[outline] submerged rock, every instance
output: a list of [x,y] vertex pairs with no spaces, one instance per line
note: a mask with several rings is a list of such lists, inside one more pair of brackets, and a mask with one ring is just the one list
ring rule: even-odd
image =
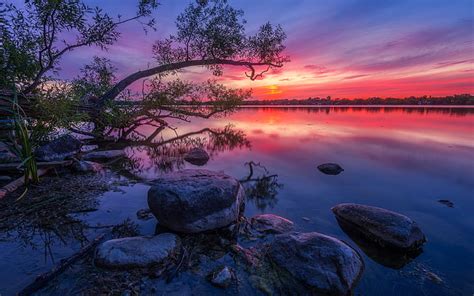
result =
[[245,193],[238,180],[223,173],[204,170],[184,170],[168,174],[156,180],[148,193],[148,205],[152,212],[158,220],[160,224],[172,230],[180,232],[193,233],[225,227],[238,219],[239,215],[244,203]]
[[42,146],[38,147],[35,151],[35,156],[38,161],[59,161],[72,156],[76,154],[80,151],[82,143],[77,139],[70,135],[64,135]]
[[294,223],[289,220],[279,216],[271,214],[263,214],[252,217],[250,222],[253,229],[257,230],[259,232],[280,234],[292,231],[294,227]]
[[339,165],[334,163],[326,163],[318,166],[318,169],[325,174],[330,175],[336,175],[340,174],[340,173],[345,170]]
[[152,237],[132,237],[109,240],[101,244],[96,250],[95,259],[96,264],[100,266],[112,268],[120,268],[143,267],[161,263],[168,259],[179,250],[180,244],[180,240],[178,236],[170,233],[165,233]]
[[211,275],[211,283],[216,286],[223,288],[225,288],[229,287],[232,282],[233,277],[233,273],[229,267],[225,266]]
[[107,160],[111,159],[125,156],[125,151],[123,150],[106,150],[102,151],[96,151],[90,152],[81,157],[85,160]]
[[148,220],[152,218],[153,218],[153,216],[150,209],[141,209],[136,212],[136,214],[138,219],[143,220]]
[[184,156],[184,160],[194,165],[201,166],[207,163],[209,159],[209,155],[204,149],[200,148],[193,148]]
[[89,161],[85,161],[81,160],[82,161],[75,161],[72,165],[71,167],[74,171],[82,173],[99,173],[104,171],[103,167],[101,164]]
[[347,203],[349,204],[339,204],[331,209],[339,220],[350,225],[362,234],[368,239],[383,247],[391,247],[404,250],[417,250],[426,240],[425,236],[417,224],[409,218],[401,214],[377,207]]
[[440,199],[439,201],[438,199],[438,202],[448,207],[452,208],[454,207],[454,203],[452,201],[444,199]]
[[310,233],[297,233],[277,235],[268,250],[268,254],[271,260],[279,267],[288,272],[291,276],[304,284],[308,287],[317,295],[348,295],[359,279],[364,269],[364,262],[358,253],[348,245],[335,238],[318,233],[314,232]]

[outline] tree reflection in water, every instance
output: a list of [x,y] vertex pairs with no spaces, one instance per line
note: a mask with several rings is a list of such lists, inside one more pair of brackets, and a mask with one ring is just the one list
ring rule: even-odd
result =
[[146,173],[154,177],[160,174],[165,173],[184,168],[184,155],[196,146],[204,149],[209,153],[211,158],[221,152],[226,151],[230,151],[235,149],[250,148],[250,143],[243,131],[236,129],[231,125],[222,128],[206,128],[192,132],[176,136],[170,139],[157,141],[151,140],[148,137],[143,140],[138,139],[132,140],[121,141],[114,144],[109,143],[106,148],[121,148],[126,143],[128,159],[121,163],[121,172],[128,177],[132,177],[140,179]]
[[[245,164],[249,169],[249,174],[246,178],[241,180],[242,183],[246,190],[247,201],[252,202],[256,208],[263,212],[268,208],[273,208],[276,204],[278,191],[284,186],[278,182],[278,175],[274,174],[270,174],[266,167],[258,163],[251,161]],[[258,172],[255,172],[257,168]]]
[[[31,188],[22,199],[15,201],[14,196],[0,202],[0,240],[18,243],[20,247],[24,247],[33,249],[44,248],[45,262],[49,259],[54,262],[54,249],[60,247],[83,246],[100,231],[104,228],[112,230],[113,225],[92,225],[85,214],[96,211],[101,211],[99,205],[100,201],[99,197],[104,193],[113,189],[112,180],[118,178],[113,172],[106,176],[92,175],[76,175],[63,170],[61,177],[53,176],[44,178],[40,186]],[[99,145],[108,149],[126,148],[128,157],[112,165],[114,170],[118,165],[119,173],[129,178],[135,178],[142,172],[151,168],[160,174],[183,168],[184,164],[184,155],[191,149],[195,147],[202,147],[210,154],[211,158],[221,152],[235,149],[250,148],[250,143],[244,132],[229,125],[223,128],[206,128],[174,137],[167,140],[155,141],[149,138],[103,142]],[[261,212],[277,203],[277,193],[282,186],[278,181],[278,175],[271,175],[265,167],[252,161],[246,164],[249,168],[249,175],[241,181],[247,192],[247,200],[253,203]]]

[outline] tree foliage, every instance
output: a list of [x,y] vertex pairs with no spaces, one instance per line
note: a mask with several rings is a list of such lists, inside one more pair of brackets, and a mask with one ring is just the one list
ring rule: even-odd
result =
[[91,7],[78,0],[25,0],[24,8],[19,8],[12,4],[6,4],[2,7],[4,24],[1,28],[2,53],[0,59],[0,63],[2,67],[2,75],[0,81],[0,88],[10,88],[14,80],[20,87],[20,91],[27,93],[35,91],[40,84],[48,79],[45,75],[58,70],[61,57],[65,54],[79,47],[96,46],[105,49],[116,41],[120,36],[118,29],[119,25],[134,20],[141,21],[144,27],[153,28],[154,20],[150,17],[153,9],[159,4],[153,0],[139,0],[136,15],[126,19],[112,16],[98,7]]
[[[216,76],[222,75],[226,66],[243,67],[247,76],[252,80],[261,78],[265,72],[281,67],[290,59],[283,54],[285,48],[283,44],[286,36],[281,27],[265,23],[252,36],[246,33],[243,12],[230,6],[226,0],[200,0],[192,2],[176,19],[176,33],[155,43],[153,47],[154,63],[150,68],[132,73],[118,80],[116,76],[116,69],[108,59],[96,57],[83,68],[79,76],[71,81],[54,80],[53,76],[60,68],[60,59],[74,49],[92,46],[106,49],[115,43],[120,36],[119,25],[136,20],[146,29],[155,29],[155,22],[152,16],[158,5],[157,0],[138,0],[136,13],[129,18],[115,17],[97,7],[91,7],[78,0],[25,0],[25,5],[21,9],[12,4],[6,4],[0,10],[2,52],[0,58],[2,73],[0,79],[0,89],[8,89],[15,85],[23,95],[35,94],[36,100],[36,112],[43,120],[50,114],[52,123],[78,131],[74,125],[87,117],[100,132],[112,133],[119,128],[121,134],[129,134],[128,129],[144,123],[158,122],[161,129],[169,126],[166,118],[185,120],[194,116],[206,118],[230,111],[244,100],[250,97],[250,91],[227,88],[211,79],[203,83],[184,81],[177,76],[185,68],[198,66],[207,68]],[[137,95],[129,90],[130,85],[139,81],[143,84],[142,93],[138,94],[141,101],[137,104]],[[67,116],[60,117],[54,110],[54,106],[62,106],[68,110],[59,109]],[[76,112],[87,115],[75,117]]]

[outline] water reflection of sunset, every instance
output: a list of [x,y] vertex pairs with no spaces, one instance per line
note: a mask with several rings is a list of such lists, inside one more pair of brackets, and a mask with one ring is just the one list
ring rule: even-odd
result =
[[[472,199],[474,161],[472,155],[474,148],[474,108],[324,107],[244,107],[230,116],[212,120],[194,120],[190,123],[174,123],[179,135],[205,128],[221,128],[230,123],[235,129],[243,131],[250,142],[250,146],[236,147],[214,154],[204,168],[224,172],[238,178],[246,176],[249,172],[244,164],[252,160],[263,164],[271,173],[278,174],[278,179],[284,187],[278,192],[276,204],[264,212],[250,203],[246,203],[246,216],[252,216],[258,213],[273,213],[295,221],[299,231],[316,231],[333,235],[351,243],[334,220],[330,208],[339,203],[350,202],[372,205],[390,209],[410,216],[423,228],[429,240],[422,256],[416,259],[421,264],[429,264],[440,270],[448,270],[453,262],[464,262],[456,257],[473,257],[471,242],[465,237],[473,235],[474,219],[468,219],[474,210]],[[401,283],[399,271],[388,269],[371,260],[366,260],[367,267],[375,278],[387,279],[383,289],[392,289],[392,283]],[[470,282],[472,263],[458,263],[455,269],[461,271],[449,277],[453,285],[460,286]],[[327,162],[336,162],[344,168],[344,172],[337,176],[326,176],[317,170],[317,165]],[[358,288],[361,295],[379,295],[381,290],[372,286],[372,277],[361,281]],[[446,209],[438,204],[438,199],[450,199],[456,203],[455,209]],[[407,285],[401,294],[413,295],[413,286]],[[147,178],[156,178],[157,172],[148,168]],[[445,290],[437,294],[429,290],[429,295],[446,295]],[[184,162],[181,168],[197,168]],[[153,164],[145,154],[144,164]],[[301,217],[307,217],[310,222],[301,222]],[[174,131],[168,131],[168,136],[173,136]],[[152,128],[142,133],[152,133]]]
[[342,137],[360,134],[384,137],[390,132],[390,136],[406,141],[418,141],[427,140],[454,145],[464,145],[470,147],[474,145],[473,126],[472,114],[469,121],[465,116],[447,116],[442,112],[431,111],[423,113],[414,109],[403,110],[399,108],[384,108],[378,111],[373,108],[366,109],[361,108],[289,108],[250,108],[244,112],[238,112],[231,117],[231,122],[248,133],[251,138],[252,134],[277,136],[291,138],[302,137],[326,137],[333,136]]

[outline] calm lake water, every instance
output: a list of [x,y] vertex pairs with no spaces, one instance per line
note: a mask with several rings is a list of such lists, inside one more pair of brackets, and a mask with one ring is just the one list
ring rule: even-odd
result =
[[[277,174],[281,186],[273,198],[248,201],[245,215],[250,216],[260,213],[273,213],[287,218],[295,222],[299,231],[316,231],[344,240],[361,252],[367,266],[356,290],[356,295],[471,295],[474,291],[474,171],[474,108],[355,107],[249,107],[223,118],[174,124],[179,135],[202,131],[165,150],[136,147],[126,150],[132,160],[128,165],[131,176],[147,181],[168,170],[197,167],[179,160],[180,153],[189,145],[204,145],[211,153],[211,159],[203,168],[221,171],[240,179],[248,175],[248,169],[244,164],[250,161],[259,162],[266,167],[270,174]],[[382,207],[405,214],[417,222],[428,238],[422,253],[412,260],[400,262],[358,245],[339,226],[330,209],[342,202],[352,202]],[[41,246],[35,249],[16,241],[0,241],[0,294],[7,295],[16,291],[31,280],[35,274],[46,271],[52,263]],[[121,186],[122,192],[109,192],[100,198],[99,210],[85,215],[88,222],[113,223],[129,217],[138,223],[143,234],[152,234],[156,223],[151,220],[144,222],[135,219],[135,210],[146,207],[147,185],[140,182],[132,186]],[[50,251],[57,261],[78,249],[80,245],[57,242]],[[325,175],[318,171],[317,166],[328,161],[340,164],[346,170],[337,176]],[[216,131],[223,129],[230,124],[238,136],[224,141],[206,130]],[[144,127],[139,131],[146,136],[155,130],[151,127]],[[455,207],[449,207],[437,201],[441,199],[451,200]],[[175,136],[175,131],[166,131],[162,140]],[[437,284],[437,276],[444,282]]]

